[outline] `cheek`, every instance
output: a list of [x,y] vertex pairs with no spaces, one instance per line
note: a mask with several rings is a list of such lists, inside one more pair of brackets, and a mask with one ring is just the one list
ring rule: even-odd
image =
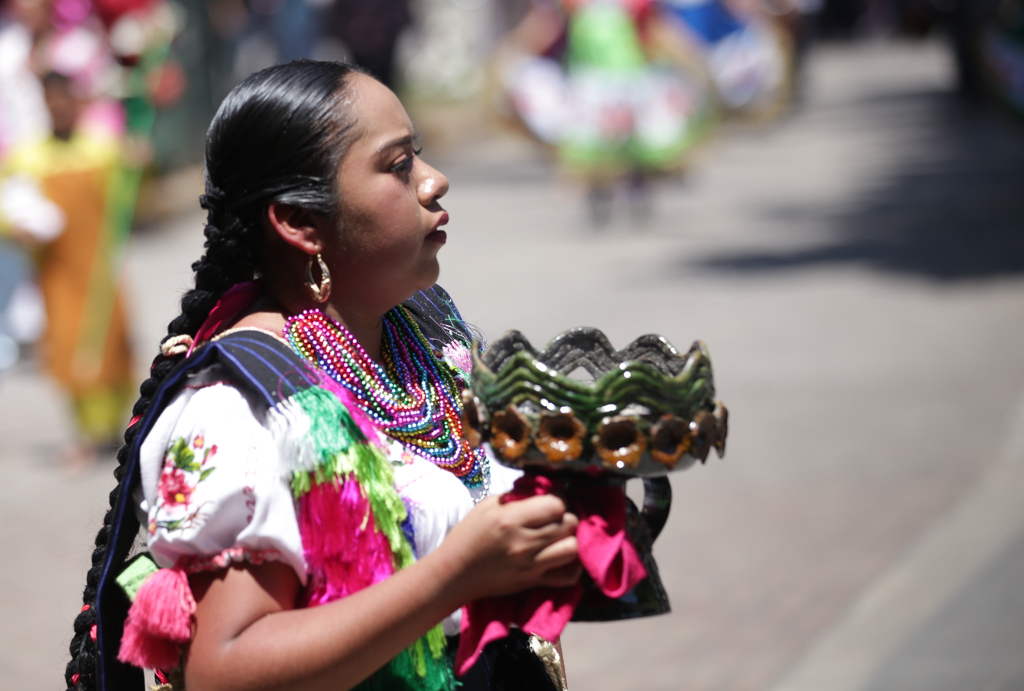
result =
[[390,267],[401,270],[417,254],[422,242],[418,226],[419,216],[395,205],[374,213],[353,209],[351,213],[346,214],[340,232],[340,248],[344,261],[356,272],[372,271],[376,272],[385,271]]
[[385,178],[377,185],[365,190],[348,205],[343,205],[343,218],[342,237],[348,236],[352,250],[361,253],[382,254],[422,244],[421,211],[415,191],[395,178]]

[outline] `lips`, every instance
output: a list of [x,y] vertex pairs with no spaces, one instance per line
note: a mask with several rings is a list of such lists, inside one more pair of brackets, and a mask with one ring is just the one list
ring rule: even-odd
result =
[[435,242],[443,244],[447,241],[447,233],[439,227],[443,226],[449,222],[449,216],[447,212],[442,212],[442,213],[434,227],[434,230],[427,235],[425,240]]

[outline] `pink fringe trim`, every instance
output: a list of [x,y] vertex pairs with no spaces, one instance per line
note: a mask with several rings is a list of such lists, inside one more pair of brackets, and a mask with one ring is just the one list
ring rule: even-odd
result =
[[350,479],[343,483],[331,482],[316,485],[300,499],[299,523],[310,579],[306,595],[306,604],[310,606],[324,604],[347,596],[368,586],[384,580],[394,573],[393,557],[387,538],[376,530],[372,509],[356,481]]
[[471,353],[463,344],[456,342],[447,343],[443,348],[443,354],[458,368],[464,372],[468,373],[472,372],[473,366]]
[[140,588],[130,609],[126,620],[118,660],[142,668],[173,668],[179,664],[181,645],[189,641],[191,634],[191,616],[195,613],[196,605],[185,573],[177,569],[159,569]]

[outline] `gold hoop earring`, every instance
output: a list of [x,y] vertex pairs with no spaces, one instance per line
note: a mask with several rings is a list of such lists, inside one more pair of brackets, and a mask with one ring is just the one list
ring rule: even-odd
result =
[[318,303],[323,303],[329,298],[331,291],[331,278],[330,273],[326,264],[323,260],[320,253],[317,253],[315,258],[321,275],[321,279],[318,283],[313,277],[313,271],[314,257],[311,255],[307,264],[306,271],[306,280],[305,285],[314,300]]

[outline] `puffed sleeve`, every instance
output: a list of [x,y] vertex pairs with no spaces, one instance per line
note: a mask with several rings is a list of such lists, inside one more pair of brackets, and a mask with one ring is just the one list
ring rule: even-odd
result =
[[230,383],[217,382],[206,385],[185,387],[162,412],[140,448],[141,491],[140,511],[146,513],[149,548],[157,564],[163,567],[177,566],[188,573],[223,568],[238,560],[259,563],[270,560],[290,564],[304,585],[307,574],[293,496],[280,462],[278,446],[265,424],[265,410]]

